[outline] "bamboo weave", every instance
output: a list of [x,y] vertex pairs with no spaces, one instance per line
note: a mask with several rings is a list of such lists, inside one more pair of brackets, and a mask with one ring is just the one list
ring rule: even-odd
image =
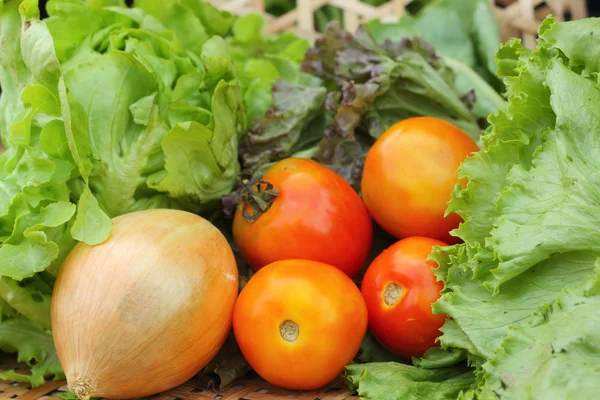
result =
[[[241,379],[220,391],[216,391],[203,387],[197,380],[193,379],[182,385],[162,393],[143,399],[152,400],[293,400],[359,400],[344,384],[341,378],[318,390],[307,392],[295,392],[277,388],[257,378]],[[50,382],[33,389],[25,384],[12,381],[0,380],[0,399],[27,400],[63,400],[58,396],[67,391],[66,381]],[[10,357],[0,357],[0,371],[15,368],[24,372],[21,366],[14,363]]]

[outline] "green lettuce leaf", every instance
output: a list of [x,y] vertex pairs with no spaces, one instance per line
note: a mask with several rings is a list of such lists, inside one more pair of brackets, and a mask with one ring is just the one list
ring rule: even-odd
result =
[[600,132],[600,119],[591,104],[600,104],[600,92],[596,83],[571,70],[556,59],[549,68],[546,75],[546,83],[551,93],[550,103],[556,115],[556,128],[546,134],[543,146],[535,153],[530,171],[514,168],[509,177],[510,185],[499,203],[501,217],[492,233],[495,248],[499,255],[499,266],[492,271],[499,283],[503,283],[556,253],[589,250],[599,251],[600,232],[594,227],[600,207],[597,203],[600,187],[595,184],[596,177],[600,175],[600,169],[595,161],[600,153],[595,143],[600,138],[595,132]]
[[5,1],[0,4],[0,34],[5,39],[0,42],[0,64],[4,67],[0,69],[0,86],[2,89],[2,93],[0,97],[0,143],[7,145],[7,138],[9,131],[9,127],[15,118],[19,117],[23,111],[23,105],[21,101],[21,88],[28,83],[31,74],[25,65],[20,55],[21,17],[18,9],[20,1]]
[[237,68],[247,115],[247,122],[249,126],[260,121],[274,101],[275,96],[271,96],[271,91],[276,81],[280,79],[292,84],[305,85],[309,87],[315,87],[320,84],[320,80],[314,76],[301,72],[299,66],[304,57],[306,50],[311,46],[307,40],[299,38],[291,32],[285,32],[269,35],[263,35],[262,30],[265,24],[264,18],[256,14],[249,14],[236,19],[232,28],[232,35],[228,38],[231,54]]
[[33,322],[26,319],[17,317],[7,321],[3,321],[0,325],[0,350],[8,352],[18,352],[18,362],[23,362],[31,367],[31,374],[27,375],[18,373],[13,370],[5,371],[0,374],[0,379],[12,380],[20,382],[26,382],[35,387],[44,383],[45,379],[51,378],[55,380],[65,379],[54,347],[54,343],[50,332],[41,328]]
[[432,347],[421,357],[413,357],[412,361],[414,365],[421,368],[432,369],[450,367],[466,359],[467,357],[467,351],[461,348],[452,348],[445,349],[438,347]]
[[367,331],[364,337],[359,350],[354,360],[359,363],[385,362],[389,361],[406,362],[403,358],[392,353],[381,345],[370,331]]
[[[537,265],[529,271],[506,283],[499,293],[495,295],[484,287],[482,282],[474,278],[474,271],[464,265],[470,262],[487,262],[481,257],[482,249],[474,254],[463,252],[452,259],[452,265],[444,279],[446,287],[444,297],[434,305],[434,312],[452,316],[454,322],[468,338],[472,347],[461,346],[473,353],[490,359],[501,344],[509,328],[524,324],[541,305],[554,301],[564,288],[576,288],[592,276],[597,253],[589,252],[573,252],[557,255],[550,259]],[[457,346],[456,340],[451,337],[447,343],[445,333],[441,338],[442,346]]]
[[442,329],[441,344],[443,348],[461,348],[468,352],[469,363],[475,367],[478,386],[469,393],[469,398],[500,399],[544,398],[583,398],[598,391],[597,381],[600,376],[597,339],[590,333],[597,330],[600,319],[592,311],[597,305],[597,282],[596,267],[600,254],[596,225],[600,187],[596,178],[600,121],[596,108],[600,101],[597,59],[585,44],[590,44],[598,25],[597,19],[558,23],[548,17],[540,27],[540,40],[536,51],[527,50],[516,40],[508,42],[497,54],[498,70],[504,75],[509,103],[507,108],[490,117],[491,126],[482,138],[483,150],[463,163],[459,173],[469,181],[465,189],[456,189],[448,208],[462,215],[465,221],[454,233],[465,243],[435,251],[433,257],[440,264],[435,274],[445,283],[442,297],[434,306],[434,311],[451,317]]
[[415,400],[427,399],[438,400],[456,399],[461,392],[469,390],[475,381],[472,371],[468,368],[425,369],[403,364],[390,362],[386,363],[353,364],[346,367],[346,380],[350,388],[357,391],[361,399],[372,400],[394,400],[398,399]]
[[495,354],[484,366],[486,385],[494,390],[500,398],[513,399],[537,398],[577,399],[591,398],[600,392],[600,366],[597,362],[600,358],[600,339],[597,334],[600,324],[597,311],[600,304],[600,296],[596,295],[589,296],[579,291],[566,291],[554,302],[533,315],[532,319],[525,325],[518,328],[512,328],[506,336],[502,345]]
[[489,2],[485,0],[433,0],[414,14],[404,13],[397,23],[383,23],[376,19],[369,22],[368,27],[378,42],[382,43],[387,40],[396,41],[406,37],[413,37],[418,36],[431,43],[442,56],[460,61],[470,68],[475,70],[483,78],[495,87],[499,87],[500,83],[496,77],[495,55],[500,45],[500,25]]

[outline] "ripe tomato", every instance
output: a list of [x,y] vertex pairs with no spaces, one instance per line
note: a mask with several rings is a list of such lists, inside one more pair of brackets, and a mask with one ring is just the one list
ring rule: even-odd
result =
[[445,323],[446,315],[433,315],[432,304],[439,299],[443,284],[437,281],[431,268],[438,266],[433,262],[425,261],[435,245],[445,246],[444,242],[422,237],[411,237],[399,241],[383,252],[368,267],[361,285],[361,292],[366,302],[369,316],[369,329],[381,344],[391,351],[404,357],[421,356],[430,348],[436,345],[435,340],[440,334],[439,328]]
[[457,227],[462,219],[454,213],[444,217],[448,202],[456,184],[466,185],[466,181],[458,179],[457,168],[473,152],[478,151],[478,147],[470,137],[457,127],[443,120],[430,117],[416,117],[404,120],[392,126],[377,140],[368,153],[365,163],[362,180],[362,194],[364,202],[375,221],[388,232],[398,238],[413,236],[422,236],[435,238],[455,244],[457,240],[448,233]]
[[242,202],[236,211],[233,223],[233,235],[235,243],[244,257],[255,270],[276,261],[288,259],[308,259],[333,265],[352,277],[356,276],[364,265],[369,254],[373,232],[373,227],[368,211],[358,195],[344,179],[332,170],[312,160],[290,158],[278,162],[267,171],[262,179],[271,184],[278,193],[269,208],[253,222],[249,222],[241,213],[245,210],[249,215],[253,215],[251,207]]
[[265,380],[279,387],[295,390],[313,390],[327,384],[338,376],[357,353],[367,328],[367,308],[358,288],[345,274],[330,265],[308,260],[286,260],[273,263],[258,271],[249,281],[239,296],[234,310],[233,323],[235,337],[244,356],[254,370]]

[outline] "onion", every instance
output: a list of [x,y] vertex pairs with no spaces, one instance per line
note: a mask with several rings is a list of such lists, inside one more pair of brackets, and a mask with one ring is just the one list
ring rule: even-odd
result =
[[185,382],[201,370],[216,354],[231,329],[232,314],[238,291],[238,275],[234,256],[225,238],[211,223],[194,214],[173,210],[146,210],[114,218],[113,232],[106,242],[93,247],[80,243],[69,254],[58,275],[52,298],[52,328],[58,357],[66,375],[69,389],[81,399],[86,400],[93,396],[111,398],[137,398],[167,390]]

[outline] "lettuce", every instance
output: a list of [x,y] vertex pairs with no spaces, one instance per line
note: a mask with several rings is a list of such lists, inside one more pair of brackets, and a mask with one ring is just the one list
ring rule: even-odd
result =
[[[273,86],[272,103],[263,120],[253,125],[240,144],[244,174],[253,177],[259,176],[265,165],[290,156],[312,158],[336,171],[358,190],[364,158],[369,147],[389,127],[400,120],[417,116],[434,116],[456,124],[477,141],[485,120],[473,113],[473,93],[462,96],[455,84],[456,76],[452,69],[438,56],[430,44],[418,38],[378,45],[364,25],[353,35],[341,29],[339,24],[331,23],[325,33],[306,53],[302,63],[302,74],[293,78],[282,79]],[[477,76],[494,94],[494,110],[505,107],[506,103],[487,83]],[[303,75],[312,76],[317,82],[306,81]]]
[[32,366],[31,375],[18,376],[14,371],[3,376],[40,385],[47,378],[59,379],[61,375],[50,333],[50,299],[54,277],[66,255],[78,240],[93,245],[105,240],[111,231],[111,217],[137,210],[160,207],[179,208],[199,213],[211,213],[218,209],[220,198],[234,187],[240,168],[238,160],[238,141],[246,129],[246,120],[236,66],[224,36],[232,29],[233,17],[202,1],[168,1],[158,7],[152,2],[139,0],[134,8],[127,8],[122,1],[102,0],[83,2],[76,0],[52,0],[47,3],[48,18],[40,19],[37,1],[8,0],[0,3],[0,29],[3,39],[0,44],[0,137],[5,150],[0,157],[0,349],[18,352],[19,358]]
[[[540,25],[538,46],[535,51],[527,50],[518,40],[511,40],[498,51],[497,63],[507,88],[508,107],[489,117],[491,125],[482,138],[483,149],[464,162],[458,173],[469,180],[465,189],[458,186],[448,207],[464,218],[464,223],[453,233],[465,243],[435,250],[433,256],[439,265],[436,274],[444,283],[443,293],[433,310],[449,316],[440,339],[442,349],[466,351],[475,381],[457,397],[465,399],[532,399],[545,398],[576,399],[596,397],[600,390],[600,341],[596,333],[600,327],[600,317],[597,312],[600,299],[600,238],[597,226],[600,213],[600,167],[600,116],[597,111],[600,104],[598,49],[596,36],[600,23],[597,18],[560,23],[549,17]],[[444,387],[452,382],[446,380],[439,385]]]
[[268,35],[263,35],[262,30],[265,24],[264,18],[256,14],[249,14],[237,18],[232,27],[232,34],[228,39],[232,57],[238,69],[238,74],[242,88],[242,95],[246,106],[247,122],[250,127],[260,122],[265,116],[267,110],[274,102],[271,92],[276,81],[281,80],[291,84],[303,85],[310,87],[317,87],[321,84],[320,79],[300,71],[300,64],[310,44],[307,40],[299,38],[292,32],[284,32]]
[[[417,12],[413,14],[409,12],[402,15],[397,23],[383,23],[376,18],[368,23],[369,29],[379,43],[383,43],[387,40],[397,41],[405,37],[420,37],[433,45],[439,53],[453,68],[457,74],[457,86],[464,90],[471,90],[463,84],[473,81],[468,75],[468,69],[460,68],[461,64],[476,72],[481,78],[497,89],[501,89],[502,85],[496,74],[495,56],[501,42],[501,29],[493,8],[489,1],[483,0],[432,0]],[[478,86],[475,93],[483,99],[489,97],[480,91]],[[482,110],[486,109],[484,101]],[[489,113],[497,111],[492,108]]]
[[394,400],[399,399],[416,400],[426,399],[431,400],[444,400],[455,399],[458,394],[472,385],[474,380],[472,373],[466,368],[449,368],[432,370],[419,368],[398,363],[389,363],[381,362],[368,364],[353,364],[346,367],[346,379],[350,388],[358,391],[361,399],[370,400]]

